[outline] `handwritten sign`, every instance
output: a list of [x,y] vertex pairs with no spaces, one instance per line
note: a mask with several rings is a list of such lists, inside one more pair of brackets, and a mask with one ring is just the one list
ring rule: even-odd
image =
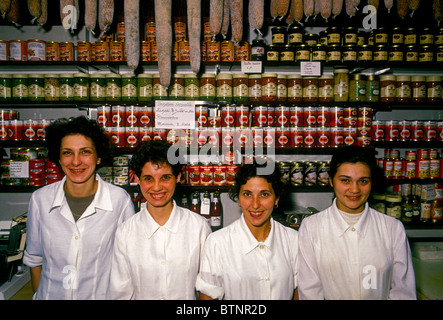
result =
[[260,61],[241,61],[241,72],[244,73],[261,73],[262,71],[262,62]]
[[306,62],[302,61],[300,65],[301,75],[304,76],[320,76],[321,74],[321,63],[319,62]]
[[155,101],[155,127],[159,129],[195,129],[195,101],[169,101]]
[[11,179],[12,178],[28,178],[29,176],[29,161],[11,161],[9,171]]

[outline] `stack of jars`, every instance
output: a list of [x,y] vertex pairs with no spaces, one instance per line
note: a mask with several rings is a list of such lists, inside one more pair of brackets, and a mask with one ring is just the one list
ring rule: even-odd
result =
[[382,75],[380,78],[380,102],[392,103],[396,102],[401,103],[409,102],[416,103],[440,103],[442,100],[442,83],[441,76],[416,76],[394,75]]
[[375,141],[443,141],[443,121],[425,120],[374,120],[372,124],[372,140]]
[[52,120],[46,119],[29,119],[21,120],[18,111],[14,110],[10,110],[2,109],[0,112],[0,141],[38,141],[36,140],[44,141],[46,138],[46,128],[50,124]]

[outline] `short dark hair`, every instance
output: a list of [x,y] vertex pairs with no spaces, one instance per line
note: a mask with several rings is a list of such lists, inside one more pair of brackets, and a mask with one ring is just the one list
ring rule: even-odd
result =
[[175,147],[170,143],[164,140],[152,140],[148,141],[145,141],[139,144],[134,151],[130,163],[130,167],[138,177],[140,177],[142,169],[146,162],[150,162],[157,165],[164,164],[171,166],[174,176],[177,177],[181,173],[183,165],[183,161],[178,161],[174,164],[171,164],[168,160],[168,151],[170,147]]
[[49,160],[58,164],[60,156],[61,141],[65,136],[75,134],[80,134],[92,140],[98,156],[101,160],[101,165],[109,162],[112,158],[112,141],[101,126],[94,120],[87,119],[85,116],[78,116],[80,117],[62,118],[57,119],[49,125],[46,131],[47,136],[46,139],[46,143],[48,150],[48,156]]
[[[240,193],[240,189],[242,185],[246,184],[249,179],[255,177],[261,177],[265,179],[269,184],[270,182],[272,186],[275,194],[278,198],[282,193],[284,188],[284,184],[282,181],[282,175],[278,165],[277,164],[268,158],[264,164],[261,160],[258,164],[256,160],[241,165],[235,176],[235,184],[231,187],[229,191],[229,195],[230,199],[236,202],[238,199]],[[274,169],[269,175],[264,175],[258,174],[258,168],[265,168],[274,165]]]
[[337,172],[339,167],[344,163],[356,163],[360,162],[368,166],[371,172],[372,188],[373,191],[379,191],[383,192],[385,187],[384,182],[384,176],[381,168],[378,166],[376,158],[376,152],[375,148],[371,147],[349,146],[337,149],[333,155],[330,162],[330,166],[329,175],[332,180]]

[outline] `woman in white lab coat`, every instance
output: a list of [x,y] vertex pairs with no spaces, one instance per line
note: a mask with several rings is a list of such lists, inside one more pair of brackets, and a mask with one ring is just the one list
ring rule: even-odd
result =
[[379,183],[374,149],[365,147],[346,147],[336,151],[331,161],[329,181],[334,190],[335,198],[332,205],[328,208],[303,220],[299,232],[299,291],[300,299],[329,299],[333,300],[354,299],[416,299],[415,281],[410,249],[404,227],[400,221],[370,208],[367,201],[372,188]]
[[57,120],[47,128],[48,159],[60,165],[65,175],[62,180],[43,187],[32,194],[27,215],[27,243],[23,262],[31,268],[32,285],[35,292],[34,299],[107,299],[114,237],[118,225],[134,214],[134,207],[129,195],[121,188],[106,182],[95,172],[98,165],[110,157],[110,141],[103,129],[96,122],[82,117]]

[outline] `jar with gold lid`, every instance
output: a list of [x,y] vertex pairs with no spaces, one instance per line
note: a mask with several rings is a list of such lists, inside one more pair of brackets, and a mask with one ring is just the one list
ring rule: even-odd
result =
[[396,77],[396,85],[397,89],[396,96],[396,102],[410,102],[412,95],[411,85],[410,80],[411,76],[406,76],[400,75]]
[[341,34],[342,35],[340,27],[334,26],[332,26],[327,29],[327,41],[328,45],[331,45],[336,44],[341,45],[342,42],[341,38]]
[[297,45],[303,43],[303,39],[304,31],[302,27],[300,26],[293,26],[287,29],[289,30],[287,32],[288,36],[288,43],[293,45]]
[[385,63],[387,62],[389,57],[388,50],[388,46],[383,44],[381,44],[375,46],[373,52],[373,61],[376,63]]
[[388,61],[392,63],[392,62],[396,63],[401,62],[403,62],[404,56],[404,52],[403,45],[401,45],[395,44],[397,45],[393,45],[389,46],[389,52]]
[[371,46],[367,44],[363,44],[363,45],[358,46],[358,59],[357,57],[358,62],[372,62],[373,58],[373,55],[372,46]]
[[419,56],[418,48],[417,45],[407,45],[405,49],[405,61],[408,62],[418,62]]
[[303,85],[303,101],[308,102],[316,102],[318,99],[318,78],[316,77],[303,77],[302,81]]
[[432,28],[426,27],[422,29],[422,30],[419,37],[419,44],[422,45],[433,45],[434,43],[434,32]]
[[366,78],[364,75],[358,74],[353,74],[351,78],[349,86],[349,101],[352,102],[362,102],[366,100]]
[[434,49],[432,45],[421,45],[419,48],[419,63],[428,64],[432,63],[434,59]]
[[390,35],[390,43],[393,45],[397,44],[402,45],[404,44],[404,32],[402,27],[397,26],[392,28],[392,31]]
[[334,101],[337,102],[347,102],[349,97],[349,76],[348,74],[349,70],[345,68],[339,68],[334,70]]
[[328,45],[327,52],[327,62],[330,63],[341,63],[342,59],[342,49],[341,45],[337,44],[331,44],[333,45]]
[[412,27],[408,27],[405,33],[404,41],[404,45],[409,45],[413,44],[416,45],[420,42],[419,41],[417,33],[416,28]]
[[358,37],[357,28],[353,27],[345,27],[343,30],[343,45],[349,45],[347,44],[353,45],[357,45]]
[[327,57],[327,53],[326,48],[324,45],[320,44],[315,44],[317,45],[312,46],[312,61],[315,61],[326,62]]

